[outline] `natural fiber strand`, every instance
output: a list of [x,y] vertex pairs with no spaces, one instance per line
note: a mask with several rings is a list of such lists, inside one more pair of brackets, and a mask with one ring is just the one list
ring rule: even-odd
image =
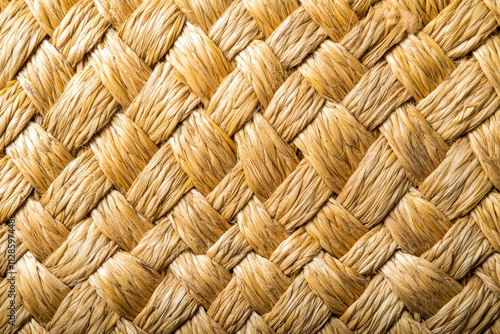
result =
[[[500,0],[0,0],[0,333],[176,333],[266,333],[374,333],[500,333]],[[8,255],[15,248],[15,261]]]

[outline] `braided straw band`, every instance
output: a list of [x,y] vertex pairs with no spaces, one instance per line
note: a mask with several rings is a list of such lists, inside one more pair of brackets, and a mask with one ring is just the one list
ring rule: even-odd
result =
[[0,0],[0,333],[177,333],[305,334],[354,333],[500,333],[500,0]]

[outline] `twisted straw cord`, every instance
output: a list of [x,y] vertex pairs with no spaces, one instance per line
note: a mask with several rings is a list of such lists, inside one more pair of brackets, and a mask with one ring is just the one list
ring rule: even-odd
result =
[[[180,1],[12,2],[0,12],[1,40],[0,106],[2,158],[0,214],[17,219],[18,286],[15,327],[2,322],[2,331],[61,332],[274,332],[278,333],[341,332],[496,332],[498,314],[497,241],[496,225],[499,206],[496,148],[498,74],[496,68],[498,6],[492,1],[415,2],[279,1]],[[0,231],[3,248],[7,246],[7,226]]]

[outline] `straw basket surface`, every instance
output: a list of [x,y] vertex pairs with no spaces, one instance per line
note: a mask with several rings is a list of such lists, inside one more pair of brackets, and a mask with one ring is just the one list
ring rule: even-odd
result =
[[500,0],[0,0],[0,333],[176,333],[239,333],[244,334],[327,333],[500,333]]

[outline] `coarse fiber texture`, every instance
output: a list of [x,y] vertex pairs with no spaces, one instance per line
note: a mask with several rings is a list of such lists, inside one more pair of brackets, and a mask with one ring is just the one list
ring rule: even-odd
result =
[[[0,0],[0,313],[0,333],[176,333],[306,334],[351,333],[500,333],[500,0]],[[15,261],[7,256],[14,247]]]

